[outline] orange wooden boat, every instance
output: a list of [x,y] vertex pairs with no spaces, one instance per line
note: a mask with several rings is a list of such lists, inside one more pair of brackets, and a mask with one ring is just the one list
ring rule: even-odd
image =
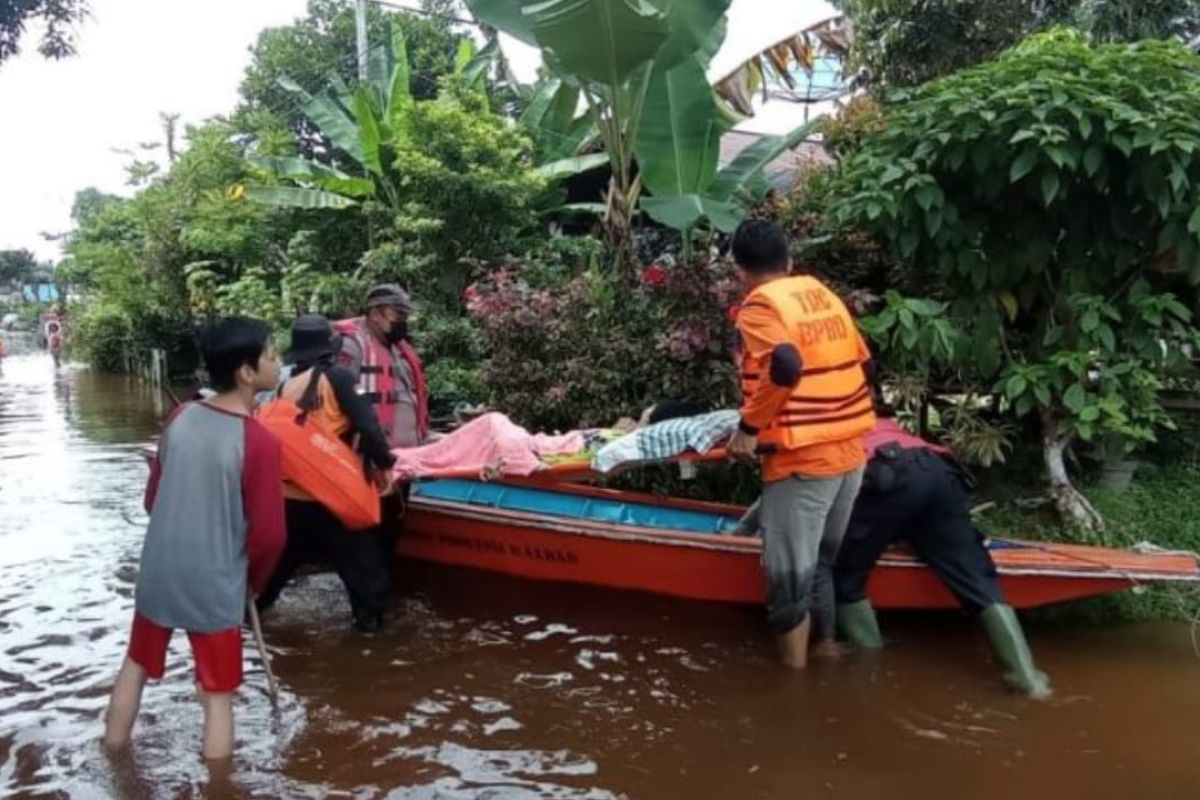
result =
[[[766,600],[759,539],[725,534],[745,510],[739,506],[663,497],[602,488],[579,482],[597,477],[585,464],[562,464],[531,477],[494,482],[469,480],[474,474],[415,483],[397,541],[397,553],[403,557],[539,580],[579,583],[709,601],[760,604]],[[1200,559],[1193,553],[1127,550],[1013,539],[991,539],[988,545],[1010,605],[1022,609],[1107,594],[1152,583],[1200,583]],[[876,607],[903,609],[957,608],[956,599],[921,561],[905,548],[893,548],[878,561],[867,588]],[[705,457],[684,457],[679,460],[718,460],[724,455],[716,450]],[[154,446],[142,449],[148,459],[154,454]]]
[[[400,556],[502,573],[523,578],[588,584],[703,600],[759,604],[764,602],[764,581],[760,565],[761,547],[759,539],[725,534],[744,510],[736,506],[666,498],[536,478],[496,483],[451,479],[416,484],[396,547]],[[1149,582],[1200,582],[1200,565],[1193,554],[1120,550],[1086,546],[998,539],[988,542],[1008,600],[1013,607],[1028,608],[1119,591]],[[888,551],[876,565],[868,586],[872,602],[880,608],[956,608],[956,600],[929,569],[903,548]]]

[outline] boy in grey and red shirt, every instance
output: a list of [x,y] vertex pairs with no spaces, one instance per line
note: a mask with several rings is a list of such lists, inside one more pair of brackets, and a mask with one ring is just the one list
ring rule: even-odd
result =
[[276,440],[250,415],[255,392],[277,385],[279,366],[266,324],[238,318],[221,321],[201,339],[201,351],[217,395],[205,401],[185,404],[173,414],[160,440],[146,492],[146,507],[150,515],[135,592],[135,612],[128,654],[116,682],[108,710],[105,740],[111,747],[127,743],[138,709],[144,683],[163,676],[168,641],[174,628],[186,631],[193,651],[197,688],[205,711],[204,754],[208,759],[231,756],[233,740],[232,694],[242,682],[241,628],[248,592],[260,591],[270,576],[285,543],[280,448]]

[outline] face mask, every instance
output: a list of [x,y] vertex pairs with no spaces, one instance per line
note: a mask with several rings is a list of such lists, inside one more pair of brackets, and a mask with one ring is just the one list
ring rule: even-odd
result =
[[408,338],[408,331],[407,320],[398,320],[391,325],[388,332],[387,339],[390,344],[398,344]]

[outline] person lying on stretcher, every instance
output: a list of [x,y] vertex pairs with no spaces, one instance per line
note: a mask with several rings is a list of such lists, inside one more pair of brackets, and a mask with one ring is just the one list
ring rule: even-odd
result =
[[393,475],[398,482],[437,477],[477,477],[485,481],[508,476],[526,476],[559,464],[584,464],[599,472],[608,472],[632,462],[667,458],[690,449],[703,453],[728,437],[736,425],[736,411],[701,413],[705,410],[696,404],[677,400],[664,400],[645,409],[638,420],[623,418],[609,428],[576,430],[563,434],[532,433],[499,412],[485,413],[435,442],[421,447],[394,450],[397,459]]

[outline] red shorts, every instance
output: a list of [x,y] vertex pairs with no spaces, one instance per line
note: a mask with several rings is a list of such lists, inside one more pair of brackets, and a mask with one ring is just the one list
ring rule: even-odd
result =
[[[194,658],[196,680],[204,691],[212,693],[232,693],[242,684],[243,674],[241,630],[236,627],[220,631],[203,633],[187,632]],[[172,630],[159,625],[135,612],[128,654],[129,658],[146,670],[150,678],[159,679],[164,675],[166,654]]]

